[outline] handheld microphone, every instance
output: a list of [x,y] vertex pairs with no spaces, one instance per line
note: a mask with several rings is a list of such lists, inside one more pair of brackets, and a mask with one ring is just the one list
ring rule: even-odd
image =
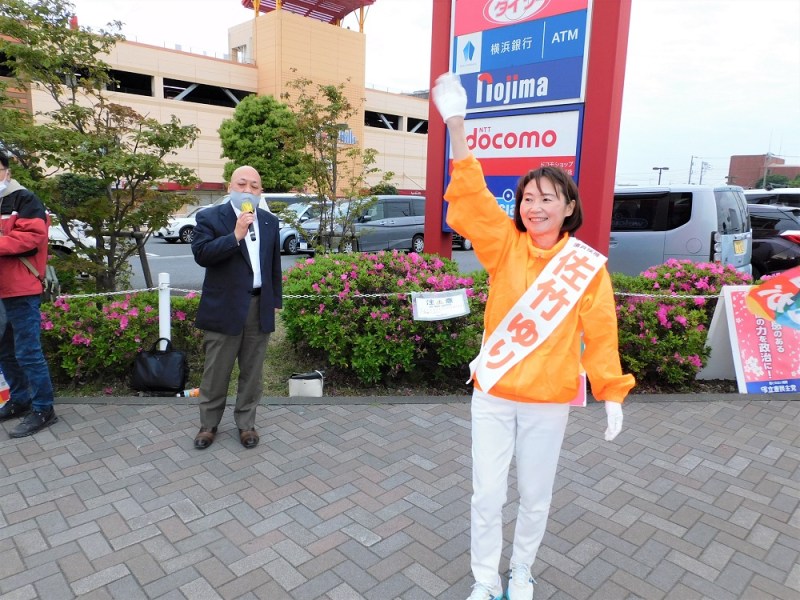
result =
[[[241,207],[242,212],[247,212],[254,213],[254,209],[252,203],[248,201],[243,201]],[[250,223],[248,229],[250,233],[250,238],[253,242],[256,240],[256,235],[253,223]]]

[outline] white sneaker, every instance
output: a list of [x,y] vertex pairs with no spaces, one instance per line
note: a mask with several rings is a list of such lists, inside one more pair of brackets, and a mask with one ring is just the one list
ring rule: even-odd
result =
[[501,588],[492,589],[492,588],[480,582],[473,584],[473,591],[467,600],[503,600],[504,596]]
[[521,564],[511,564],[507,594],[508,600],[533,600],[533,585],[535,582],[531,576],[529,567]]

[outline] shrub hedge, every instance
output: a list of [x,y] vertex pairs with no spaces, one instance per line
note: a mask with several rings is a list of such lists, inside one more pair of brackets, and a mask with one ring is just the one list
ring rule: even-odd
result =
[[[423,378],[432,382],[464,376],[468,364],[479,352],[488,284],[485,271],[463,275],[454,261],[434,255],[388,252],[325,255],[300,261],[284,274],[284,307],[281,313],[288,340],[305,350],[323,355],[329,366],[349,372],[368,385],[401,377]],[[612,274],[616,296],[622,369],[635,375],[638,383],[660,388],[687,389],[707,359],[706,334],[721,286],[753,283],[751,278],[721,264],[671,260],[634,277]],[[95,297],[62,298],[42,306],[42,341],[55,380],[66,383],[128,380],[135,353],[150,347],[158,337],[157,292],[143,292],[119,298]],[[193,326],[199,299],[193,294],[171,299],[173,345],[187,352],[194,383],[202,371],[202,332]],[[466,287],[471,314],[442,321],[414,321],[412,313],[411,292],[452,290]]]

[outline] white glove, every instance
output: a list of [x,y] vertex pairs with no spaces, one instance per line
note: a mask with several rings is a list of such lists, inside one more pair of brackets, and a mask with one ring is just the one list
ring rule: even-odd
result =
[[623,421],[623,416],[621,403],[609,401],[604,401],[607,418],[608,425],[605,434],[605,441],[611,441],[621,432]]
[[458,116],[465,117],[466,113],[467,99],[466,92],[460,82],[460,77],[456,74],[448,72],[438,77],[432,91],[433,101],[445,122],[451,117]]

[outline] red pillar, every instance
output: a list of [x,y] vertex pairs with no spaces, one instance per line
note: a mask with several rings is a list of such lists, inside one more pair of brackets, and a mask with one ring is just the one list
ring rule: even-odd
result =
[[601,0],[594,3],[590,41],[579,179],[579,186],[584,212],[584,224],[578,232],[578,237],[603,254],[608,252],[616,166],[618,150],[625,66],[631,7],[631,0]]
[[[425,236],[425,251],[438,254],[448,258],[452,257],[452,235],[442,231],[443,190],[444,182],[444,163],[446,155],[446,128],[432,101],[429,101],[427,152]],[[450,29],[451,19],[452,0],[434,0],[432,18],[431,60],[430,89],[432,90],[436,77],[449,70],[449,54],[452,34]]]

